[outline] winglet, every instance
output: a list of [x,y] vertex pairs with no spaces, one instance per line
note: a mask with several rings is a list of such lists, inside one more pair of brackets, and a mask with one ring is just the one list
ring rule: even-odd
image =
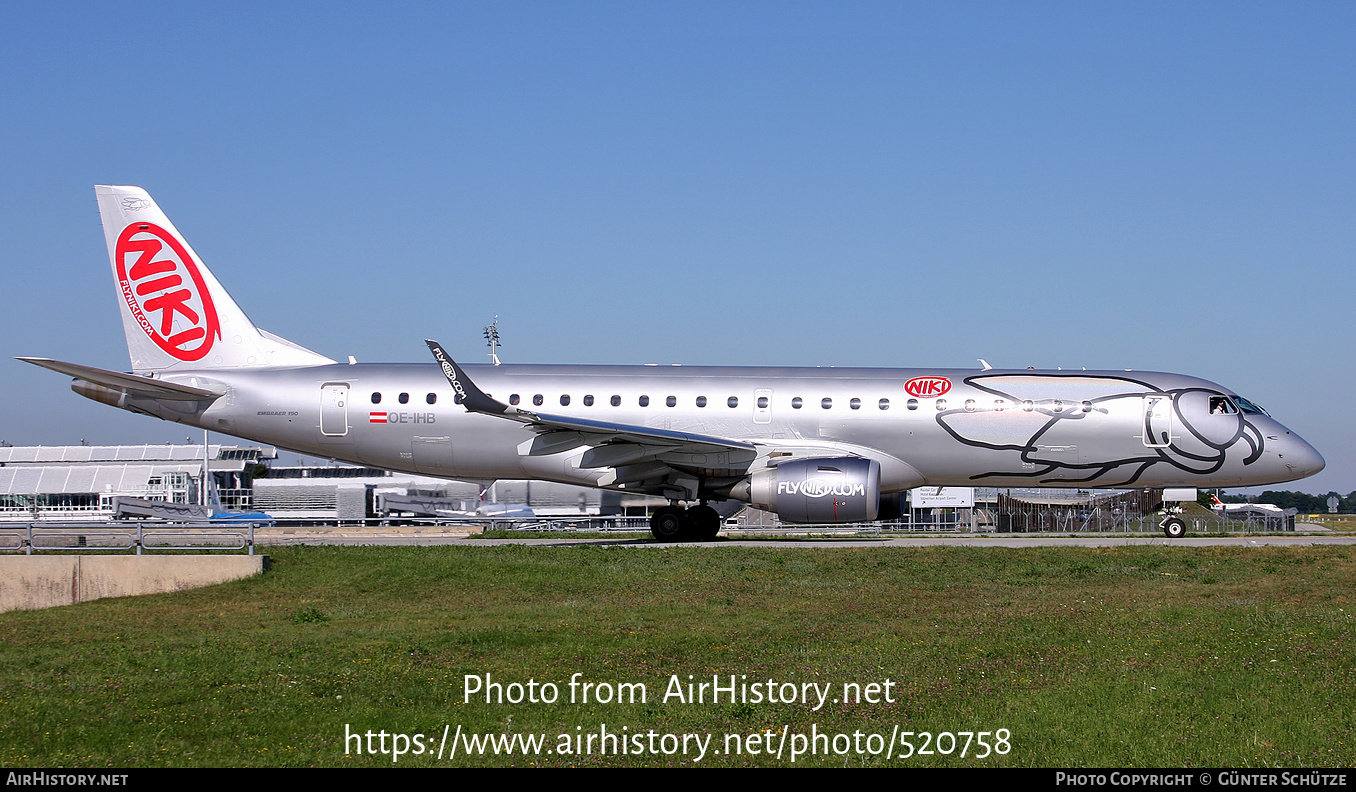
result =
[[504,404],[483,393],[446,352],[437,341],[426,339],[426,343],[461,403],[471,412],[503,416],[523,420],[536,418],[530,413]]

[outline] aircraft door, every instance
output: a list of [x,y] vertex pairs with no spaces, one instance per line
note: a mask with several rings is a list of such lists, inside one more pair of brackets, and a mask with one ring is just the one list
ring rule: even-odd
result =
[[770,389],[757,389],[754,393],[754,414],[753,416],[755,424],[767,424],[771,422],[771,400],[773,391]]
[[1173,398],[1168,394],[1151,394],[1145,396],[1144,407],[1144,430],[1143,441],[1146,446],[1152,448],[1165,448],[1171,444],[1172,429]]
[[341,437],[347,435],[348,429],[348,409],[349,387],[347,383],[328,383],[322,386],[320,420],[321,434],[330,437]]

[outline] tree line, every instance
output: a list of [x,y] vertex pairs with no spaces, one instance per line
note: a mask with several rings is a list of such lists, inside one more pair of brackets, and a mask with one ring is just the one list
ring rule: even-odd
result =
[[1226,495],[1220,496],[1220,500],[1226,503],[1261,503],[1270,504],[1283,508],[1296,508],[1300,513],[1319,514],[1329,513],[1327,500],[1334,495],[1339,498],[1338,512],[1346,514],[1356,513],[1356,490],[1343,496],[1335,492],[1316,495],[1295,491],[1285,491],[1267,490],[1256,496]]

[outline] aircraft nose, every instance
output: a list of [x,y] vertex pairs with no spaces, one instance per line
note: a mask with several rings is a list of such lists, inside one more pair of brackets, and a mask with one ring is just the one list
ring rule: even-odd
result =
[[1319,452],[1305,440],[1292,433],[1281,458],[1296,478],[1304,478],[1318,473],[1326,467],[1326,462]]

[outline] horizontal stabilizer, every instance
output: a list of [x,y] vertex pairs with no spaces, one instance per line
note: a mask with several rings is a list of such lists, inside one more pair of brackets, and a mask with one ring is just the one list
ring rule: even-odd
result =
[[217,399],[221,394],[210,390],[151,379],[141,376],[111,371],[39,357],[18,357],[16,359],[56,371],[63,374],[112,389],[125,391],[132,395],[170,401],[196,401]]

